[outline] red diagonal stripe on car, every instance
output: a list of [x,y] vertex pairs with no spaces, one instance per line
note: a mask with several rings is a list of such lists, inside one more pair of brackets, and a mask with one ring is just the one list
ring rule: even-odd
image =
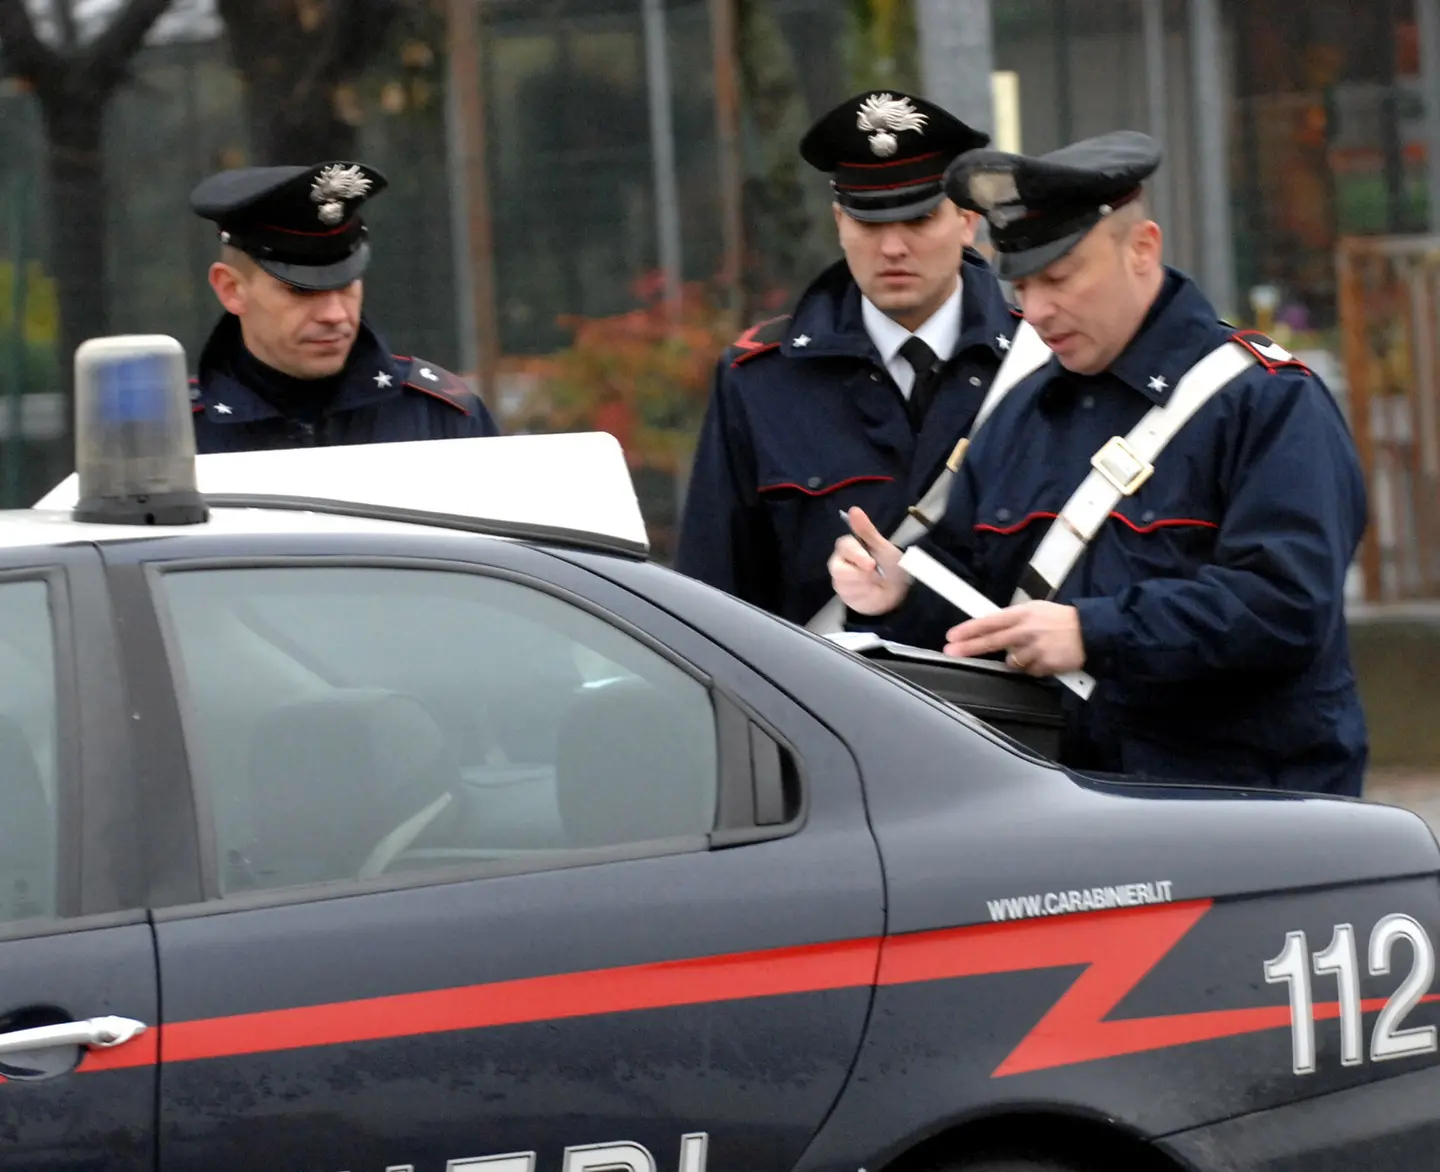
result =
[[[992,1074],[1000,1077],[1289,1027],[1289,1004],[1121,1019],[1108,1016],[1209,912],[1208,900],[914,933],[885,940],[867,939],[596,970],[182,1022],[150,1030],[129,1045],[89,1054],[80,1069],[87,1072],[305,1048],[680,1006],[880,985],[893,986],[1083,965],[1083,970]],[[1338,1002],[1315,1004],[1317,1021],[1339,1017]],[[1363,1003],[1367,1013],[1382,1008],[1383,999]]]
[[[994,1078],[1288,1027],[1291,1023],[1289,1004],[1112,1020],[1107,1016],[1205,916],[1213,904],[1208,900],[981,926],[892,938],[883,947],[880,983],[885,985],[1081,965],[1086,968],[994,1071]],[[1315,1003],[1315,1020],[1339,1018],[1339,1003]],[[1385,999],[1362,1002],[1364,1012],[1379,1011]]]
[[880,941],[873,939],[582,972],[179,1023],[163,1027],[161,1043],[162,1061],[173,1062],[652,1009],[872,985],[877,971]]

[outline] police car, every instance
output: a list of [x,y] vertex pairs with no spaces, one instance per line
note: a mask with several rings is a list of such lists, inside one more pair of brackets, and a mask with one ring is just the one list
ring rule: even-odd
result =
[[1363,803],[1081,778],[1048,762],[1046,689],[983,664],[945,663],[902,649],[836,645],[647,561],[644,530],[621,450],[607,435],[524,437],[194,457],[179,347],[160,338],[88,342],[77,356],[77,474],[34,508],[0,515],[0,1168],[139,1172],[274,1168],[305,1172],[1071,1172],[1433,1168],[1440,1135],[1435,946],[1440,929],[1440,848],[1417,816]]

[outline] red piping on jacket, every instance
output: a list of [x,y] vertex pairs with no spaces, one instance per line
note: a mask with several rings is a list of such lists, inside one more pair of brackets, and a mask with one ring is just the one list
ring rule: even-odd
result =
[[[1218,523],[1198,519],[1178,518],[1165,518],[1146,524],[1138,524],[1120,513],[1111,511],[1109,517],[1122,523],[1136,533],[1143,534],[1151,533],[1163,528],[1176,527],[1197,527],[1219,529]],[[977,524],[973,527],[976,532],[987,532],[1003,535],[1012,535],[1018,533],[1035,520],[1056,520],[1059,514],[1051,512],[1034,512],[1012,526],[1004,527],[982,524]]]
[[856,476],[829,487],[813,490],[797,484],[787,483],[759,486],[758,491],[763,493],[777,491],[785,489],[792,489],[812,497],[819,497],[831,494],[843,488],[854,484],[872,482],[878,483],[893,482],[895,478],[891,476],[872,476]]

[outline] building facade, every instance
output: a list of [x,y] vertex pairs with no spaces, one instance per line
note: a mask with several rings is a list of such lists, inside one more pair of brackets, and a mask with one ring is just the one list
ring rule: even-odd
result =
[[[1075,139],[1117,128],[1143,129],[1161,141],[1166,159],[1149,193],[1173,262],[1196,275],[1225,315],[1249,321],[1268,312],[1305,347],[1339,353],[1339,314],[1335,254],[1342,237],[1420,233],[1430,230],[1429,164],[1423,19],[1434,0],[1379,0],[1362,6],[1342,0],[991,0],[989,60],[982,67],[1015,77],[1020,150],[1040,153]],[[940,20],[952,6],[945,0],[928,0]],[[926,79],[933,90],[948,87],[938,71]],[[995,125],[993,103],[979,116]]]

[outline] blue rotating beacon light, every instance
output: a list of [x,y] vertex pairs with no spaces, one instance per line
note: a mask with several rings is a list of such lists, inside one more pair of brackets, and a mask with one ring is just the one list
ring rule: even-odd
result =
[[204,523],[209,511],[197,488],[195,444],[184,349],[176,339],[162,335],[123,335],[90,339],[80,345],[75,353],[76,459],[78,502],[71,514],[76,521],[139,526],[165,526]]

